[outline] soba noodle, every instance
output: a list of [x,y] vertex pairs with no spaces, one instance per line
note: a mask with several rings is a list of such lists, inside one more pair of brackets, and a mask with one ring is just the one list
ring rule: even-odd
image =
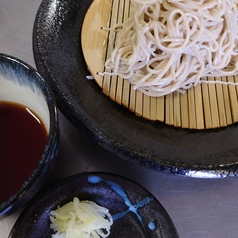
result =
[[[113,75],[117,75],[127,80],[132,84],[134,88],[150,96],[161,96],[169,94],[175,91],[183,92],[187,89],[200,83],[211,83],[203,77],[228,76],[232,76],[238,74],[238,19],[238,0],[132,0],[132,10],[128,19],[121,25],[115,26],[112,30],[119,30],[115,46],[110,57],[105,63],[105,71],[101,75],[108,74]],[[215,83],[224,83],[229,84],[229,82],[215,81]]]

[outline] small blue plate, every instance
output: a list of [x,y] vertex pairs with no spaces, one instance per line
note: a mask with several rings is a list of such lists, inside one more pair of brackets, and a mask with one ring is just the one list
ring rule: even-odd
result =
[[88,200],[96,202],[99,205],[108,208],[113,218],[113,223],[109,237],[112,238],[129,238],[133,237],[146,238],[177,238],[178,236],[176,229],[169,215],[157,199],[147,190],[136,183],[130,180],[120,176],[107,173],[84,173],[75,175],[62,179],[44,190],[26,207],[16,222],[9,236],[11,238],[50,238],[54,231],[50,228],[50,211],[55,210],[59,205],[61,206],[73,200],[75,196],[82,200]]

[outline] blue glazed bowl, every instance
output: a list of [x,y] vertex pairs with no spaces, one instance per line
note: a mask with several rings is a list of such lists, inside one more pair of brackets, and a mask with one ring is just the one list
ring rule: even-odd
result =
[[[0,102],[11,102],[21,104],[37,113],[44,125],[48,136],[46,144],[42,155],[40,159],[30,175],[14,193],[6,197],[9,197],[0,203],[0,219],[1,219],[11,214],[21,208],[29,202],[40,189],[48,179],[54,168],[54,164],[57,157],[59,140],[59,128],[57,108],[54,96],[48,85],[40,75],[33,68],[17,58],[4,54],[0,54]],[[11,168],[15,166],[13,161],[10,168],[0,168],[0,174],[3,169],[11,170]],[[19,155],[22,164],[24,167],[26,162]],[[5,193],[4,189],[0,187],[0,192]],[[16,181],[18,179],[17,175],[13,177]],[[8,187],[8,179],[5,182]]]

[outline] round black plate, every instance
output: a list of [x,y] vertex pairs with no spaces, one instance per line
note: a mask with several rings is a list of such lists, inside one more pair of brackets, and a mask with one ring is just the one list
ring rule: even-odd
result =
[[223,177],[236,175],[238,167],[238,126],[234,125],[214,130],[193,131],[167,126],[162,123],[149,121],[136,116],[126,108],[115,103],[102,93],[96,82],[85,77],[89,75],[82,52],[80,38],[83,20],[92,0],[43,0],[38,12],[34,25],[33,46],[36,65],[39,72],[50,84],[55,94],[59,108],[69,121],[100,145],[111,152],[123,158],[155,170],[195,177]]
[[178,238],[177,232],[171,219],[163,207],[154,196],[145,189],[136,183],[123,177],[106,173],[84,173],[71,176],[63,179],[50,186],[37,196],[25,209],[16,222],[9,236],[11,238],[49,238],[53,233],[50,225],[49,214],[51,210],[55,210],[59,205],[61,206],[70,201],[76,196],[81,200],[88,200],[93,201],[102,206],[108,208],[114,220],[111,229],[109,238],[129,238],[133,237],[148,238]]

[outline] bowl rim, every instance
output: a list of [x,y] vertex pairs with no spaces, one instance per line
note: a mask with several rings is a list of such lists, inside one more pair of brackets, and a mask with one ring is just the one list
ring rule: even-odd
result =
[[[59,135],[59,124],[58,111],[56,102],[55,97],[49,85],[35,69],[27,63],[20,59],[13,56],[7,55],[9,54],[0,53],[0,62],[4,61],[11,64],[16,64],[20,66],[24,70],[32,73],[31,75],[34,79],[39,84],[45,98],[48,107],[50,120],[49,125],[49,130],[47,142],[45,147],[41,158],[38,162],[37,165],[28,178],[21,186],[18,190],[5,201],[0,204],[0,219],[5,217],[16,211],[22,207],[28,202],[30,198],[26,196],[29,191],[33,197],[37,193],[39,189],[31,192],[32,185],[40,182],[41,177],[45,175],[49,166],[49,165],[53,158],[56,151],[56,155],[58,151]],[[21,199],[16,203],[20,205],[19,206],[14,203],[19,199]]]

